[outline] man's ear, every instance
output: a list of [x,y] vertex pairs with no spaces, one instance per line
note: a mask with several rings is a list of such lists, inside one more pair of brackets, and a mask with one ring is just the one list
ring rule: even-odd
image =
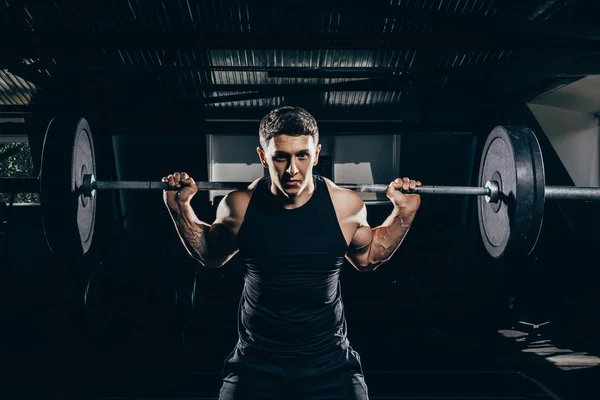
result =
[[315,160],[314,161],[313,166],[316,166],[318,164],[319,156],[321,149],[321,144],[318,144],[316,148],[315,156]]
[[257,147],[257,153],[259,157],[261,163],[263,167],[268,169],[269,167],[267,162],[267,158],[265,153],[261,147]]

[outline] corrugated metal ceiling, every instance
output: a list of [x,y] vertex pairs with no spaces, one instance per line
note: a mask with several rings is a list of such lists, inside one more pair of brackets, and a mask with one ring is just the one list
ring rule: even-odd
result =
[[33,96],[36,92],[36,86],[33,84],[19,77],[4,69],[5,70],[0,70],[0,105],[25,105],[29,104]]
[[[413,71],[420,68],[438,71],[420,78],[420,84],[437,90],[448,85],[448,71],[466,66],[488,66],[513,57],[511,49],[482,49],[474,51],[433,52],[418,48],[376,48],[358,50],[338,49],[289,50],[277,49],[277,32],[300,30],[304,32],[355,32],[374,33],[433,32],[442,24],[484,24],[513,10],[516,20],[549,12],[549,1],[545,8],[510,1],[500,6],[493,0],[373,0],[355,5],[351,2],[340,6],[329,0],[279,3],[274,1],[260,2],[253,0],[183,0],[171,1],[149,0],[115,0],[104,2],[49,1],[43,2],[6,0],[5,5],[14,16],[22,6],[26,30],[43,32],[59,30],[66,24],[87,28],[97,33],[136,32],[148,30],[171,32],[251,33],[272,31],[274,49],[201,49],[154,48],[141,50],[87,47],[77,58],[102,68],[141,71],[152,69],[164,70],[160,80],[164,85],[175,86],[174,91],[182,100],[206,102],[210,108],[237,107],[271,107],[281,105],[287,96],[276,91],[247,87],[233,88],[232,85],[294,85],[313,84],[328,85],[365,79],[359,75],[385,71],[388,77],[412,76]],[[346,88],[342,90],[332,87],[310,95],[323,106],[336,106],[396,104],[407,94],[405,89],[379,87],[375,90]],[[0,76],[0,104],[28,104],[36,90],[35,86],[5,70]],[[74,57],[66,52],[44,61],[68,67]],[[331,71],[318,76],[293,75],[299,69],[310,71]],[[339,71],[355,71],[352,77],[342,77]],[[229,85],[229,90],[219,90],[219,85]]]

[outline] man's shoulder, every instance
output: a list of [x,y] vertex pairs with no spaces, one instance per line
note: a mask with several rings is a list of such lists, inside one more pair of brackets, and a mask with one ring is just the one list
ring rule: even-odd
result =
[[338,212],[347,215],[353,215],[359,213],[365,205],[362,199],[355,191],[337,186],[334,182],[327,178],[323,178],[327,185],[334,206]]
[[227,194],[221,201],[218,208],[227,208],[231,214],[236,215],[244,215],[246,210],[248,206],[253,193],[257,186],[259,182],[262,178],[257,178],[256,180],[249,184],[247,188],[243,188],[232,191]]

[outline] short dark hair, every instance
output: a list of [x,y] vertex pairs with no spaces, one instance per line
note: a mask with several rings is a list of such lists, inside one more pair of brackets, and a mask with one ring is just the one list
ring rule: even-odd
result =
[[289,135],[307,135],[312,136],[316,144],[318,143],[319,135],[317,123],[315,119],[309,112],[302,108],[289,106],[284,106],[273,110],[266,115],[260,122],[259,133],[260,144],[263,149],[266,148],[270,140],[276,136],[284,134]]

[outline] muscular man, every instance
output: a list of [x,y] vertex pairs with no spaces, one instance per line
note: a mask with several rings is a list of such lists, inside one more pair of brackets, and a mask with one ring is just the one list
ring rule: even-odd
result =
[[257,150],[261,163],[269,172],[269,176],[256,179],[247,189],[230,192],[218,205],[215,221],[211,224],[201,221],[191,208],[190,201],[198,189],[190,175],[178,172],[163,178],[175,191],[164,191],[164,200],[181,239],[189,254],[205,267],[219,268],[239,252],[246,266],[238,319],[239,341],[225,363],[220,399],[368,399],[360,358],[349,344],[339,279],[344,258],[359,271],[371,271],[390,259],[405,238],[420,204],[420,195],[401,193],[422,183],[406,178],[393,180],[386,194],[395,208],[380,226],[373,228],[368,225],[365,205],[357,193],[336,186],[332,181],[312,173],[321,149],[316,121],[306,110],[295,107],[283,107],[268,113],[259,124],[260,146]]

